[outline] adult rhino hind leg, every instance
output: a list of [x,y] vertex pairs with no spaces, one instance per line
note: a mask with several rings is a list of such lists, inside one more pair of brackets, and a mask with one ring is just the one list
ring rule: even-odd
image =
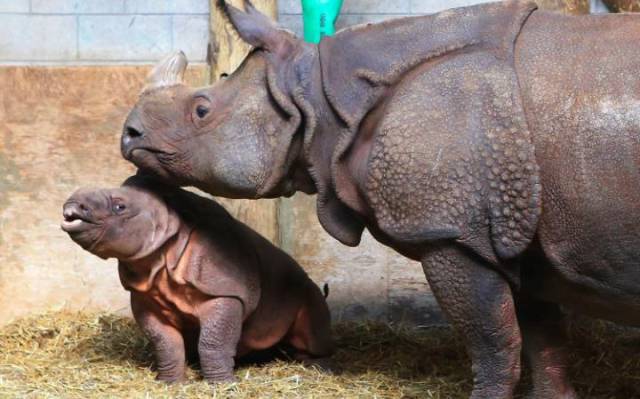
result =
[[523,338],[523,351],[527,362],[532,371],[533,388],[530,397],[537,399],[572,399],[577,397],[575,392],[568,380],[567,373],[566,334],[565,317],[556,304],[525,299],[517,301],[517,314]]
[[463,249],[451,246],[436,248],[427,253],[422,262],[426,276],[437,300],[448,320],[463,337],[472,361],[473,383],[472,399],[503,399],[512,398],[514,390],[520,378],[521,337],[512,292],[506,280],[473,254]]

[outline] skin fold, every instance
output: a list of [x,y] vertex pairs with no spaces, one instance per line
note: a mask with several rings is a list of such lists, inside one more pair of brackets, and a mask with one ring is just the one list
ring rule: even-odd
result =
[[274,25],[247,2],[244,12],[219,2],[240,36],[255,49],[229,78],[210,87],[191,89],[181,82],[187,59],[179,52],[159,62],[126,122],[121,141],[124,158],[171,184],[196,186],[212,194],[235,198],[285,197],[297,191],[317,195],[317,217],[328,233],[346,245],[357,246],[365,227],[382,243],[423,264],[426,277],[447,318],[464,337],[472,360],[474,382],[471,398],[511,398],[520,376],[522,355],[533,372],[533,398],[571,398],[576,396],[565,375],[564,320],[560,307],[630,325],[640,325],[640,78],[629,71],[640,70],[640,16],[630,15],[565,16],[537,10],[534,4],[523,1],[508,1],[451,10],[429,16],[404,18],[347,29],[313,46]]
[[119,275],[124,288],[131,292],[131,305],[135,320],[153,344],[157,363],[158,379],[172,382],[184,379],[186,357],[193,355],[199,359],[204,378],[210,382],[234,381],[233,370],[236,358],[280,345],[293,349],[294,358],[311,363],[332,353],[329,311],[322,293],[295,261],[247,226],[234,219],[217,203],[181,189],[167,187],[147,178],[138,176],[128,179],[120,189],[80,189],[69,198],[64,206],[62,227],[72,239],[86,250],[102,258],[117,258],[119,262]]

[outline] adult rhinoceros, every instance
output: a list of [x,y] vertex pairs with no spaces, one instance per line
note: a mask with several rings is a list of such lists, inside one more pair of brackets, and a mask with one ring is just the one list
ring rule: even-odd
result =
[[181,83],[187,60],[180,52],[159,63],[125,124],[121,149],[125,159],[178,185],[195,185],[212,194],[235,198],[277,197],[300,191],[318,194],[317,212],[324,229],[344,244],[357,246],[364,228],[402,254],[422,262],[428,280],[449,321],[464,335],[473,362],[474,384],[472,398],[510,398],[520,375],[521,351],[532,365],[535,397],[571,398],[576,395],[566,380],[561,306],[598,317],[640,326],[640,75],[631,72],[640,70],[640,16],[566,16],[540,11],[531,3],[508,1],[453,10],[430,16],[399,19],[345,30],[312,46],[273,25],[247,2],[246,13],[220,2],[239,35],[255,48],[238,70],[222,83],[195,90]]

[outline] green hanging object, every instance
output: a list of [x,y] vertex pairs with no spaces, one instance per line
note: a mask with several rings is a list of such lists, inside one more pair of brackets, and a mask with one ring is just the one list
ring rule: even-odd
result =
[[335,32],[335,22],[339,14],[343,0],[302,0],[304,28],[304,40],[311,43],[319,43],[323,36],[332,36]]

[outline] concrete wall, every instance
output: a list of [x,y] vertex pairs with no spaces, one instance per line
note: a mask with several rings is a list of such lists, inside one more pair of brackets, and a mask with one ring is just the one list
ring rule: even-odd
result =
[[[48,68],[6,67],[0,69],[1,98],[0,103],[0,305],[0,325],[18,316],[53,308],[96,309],[128,312],[128,296],[119,283],[115,260],[104,261],[85,252],[71,241],[60,228],[62,204],[74,190],[82,186],[116,186],[133,173],[135,168],[122,160],[119,151],[119,137],[124,118],[137,97],[149,67],[94,67]],[[193,67],[189,73],[189,80],[195,84],[204,84],[208,72],[202,67]]]
[[[151,63],[172,50],[181,49],[185,51],[192,62],[205,62],[208,33],[209,0],[0,0],[0,64],[124,64]],[[481,0],[345,0],[341,15],[337,22],[338,28],[368,22],[375,22],[395,17],[436,12],[446,8],[456,7],[490,1]],[[301,0],[279,0],[280,24],[302,35]],[[595,11],[604,11],[600,0],[591,0]]]
[[0,63],[41,64],[75,64],[152,63],[172,50],[183,49],[192,61],[201,62],[205,61],[209,18],[209,0],[0,0]]
[[[449,8],[458,7],[487,2],[496,0],[397,0],[393,1],[385,0],[344,0],[341,14],[336,23],[338,29],[358,24],[381,21],[386,19],[414,15],[420,15],[437,12]],[[303,28],[301,0],[279,0],[279,20],[280,24],[295,32],[298,36],[302,37]]]
[[280,211],[281,235],[281,247],[293,256],[303,265],[314,281],[329,284],[331,294],[327,299],[336,319],[373,319],[387,321],[402,321],[418,324],[430,324],[443,322],[435,300],[431,294],[420,264],[409,260],[378,243],[366,231],[360,246],[353,248],[342,245],[326,233],[318,223],[315,209],[315,197],[298,194],[291,199],[282,200]]
[[[0,0],[0,64],[126,64],[151,63],[173,50],[181,49],[186,52],[191,62],[205,62],[208,35],[209,0]],[[343,13],[338,22],[338,26],[342,27],[365,22],[374,22],[393,17],[434,12],[445,8],[482,2],[487,0],[348,0],[344,2]],[[279,7],[281,25],[302,35],[302,22],[300,0],[280,0]]]

